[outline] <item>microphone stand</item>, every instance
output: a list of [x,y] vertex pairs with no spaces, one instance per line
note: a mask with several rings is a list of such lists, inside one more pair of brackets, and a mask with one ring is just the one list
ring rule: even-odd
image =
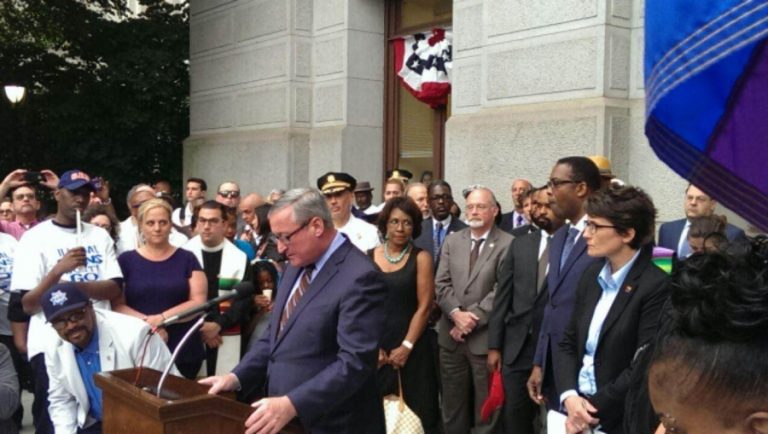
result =
[[189,339],[192,335],[195,332],[201,327],[206,317],[205,312],[200,312],[201,316],[195,323],[187,332],[183,337],[175,349],[172,355],[170,362],[162,374],[162,375],[158,384],[156,397],[160,398],[163,385],[170,370],[174,365],[176,359],[180,351],[180,350]]

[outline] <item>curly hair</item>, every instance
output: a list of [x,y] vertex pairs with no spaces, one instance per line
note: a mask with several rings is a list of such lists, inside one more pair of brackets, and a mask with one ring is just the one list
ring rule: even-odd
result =
[[716,405],[721,414],[732,413],[736,415],[740,409],[745,410],[757,403],[765,404],[768,393],[768,277],[766,239],[754,238],[748,251],[738,253],[728,252],[695,255],[682,262],[673,275],[671,283],[672,331],[660,339],[653,357],[653,365],[660,372],[657,387],[674,389],[683,399],[695,396],[703,402]]

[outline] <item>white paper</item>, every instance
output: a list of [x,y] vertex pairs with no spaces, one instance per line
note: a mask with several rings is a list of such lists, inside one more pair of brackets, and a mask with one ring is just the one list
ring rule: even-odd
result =
[[[553,410],[549,410],[547,416],[547,434],[566,434],[566,430],[565,426],[567,418],[567,416],[559,412]],[[597,429],[589,429],[582,431],[582,434],[605,434],[604,432]]]

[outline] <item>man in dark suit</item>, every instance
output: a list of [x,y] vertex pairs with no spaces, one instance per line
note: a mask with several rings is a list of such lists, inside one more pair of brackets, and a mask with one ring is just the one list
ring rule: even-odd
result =
[[570,222],[555,233],[550,245],[548,283],[549,301],[546,305],[532,370],[528,383],[528,390],[532,399],[540,405],[546,398],[547,408],[559,408],[559,387],[555,382],[552,363],[560,354],[559,344],[564,330],[570,318],[574,304],[576,287],[584,270],[597,260],[587,255],[585,241],[582,236],[586,223],[585,204],[590,195],[600,189],[601,184],[599,170],[592,161],[585,157],[577,156],[560,159],[553,168],[547,184],[553,200],[552,206],[555,213]]
[[498,213],[497,202],[492,192],[485,187],[477,187],[467,191],[466,206],[469,228],[450,235],[442,246],[440,263],[436,278],[436,291],[438,303],[443,314],[438,324],[438,341],[440,348],[440,370],[441,374],[443,423],[446,434],[487,434],[492,432],[499,419],[496,414],[487,424],[480,421],[480,408],[488,395],[489,373],[486,362],[488,346],[488,320],[493,307],[493,299],[500,275],[502,260],[506,255],[513,236],[495,227],[494,219]]
[[451,207],[454,203],[451,186],[445,180],[435,180],[430,185],[428,189],[428,199],[431,213],[431,217],[423,220],[421,234],[414,241],[414,245],[431,254],[435,263],[435,272],[438,267],[440,249],[447,235],[458,231],[467,227],[465,223],[458,219],[451,216],[450,211]]
[[531,183],[525,179],[515,179],[512,184],[511,188],[511,192],[514,208],[512,212],[502,214],[498,227],[503,230],[509,233],[514,229],[531,224],[530,220],[529,213],[526,213],[524,207],[524,201],[532,187]]
[[[685,209],[686,218],[672,221],[662,224],[659,229],[659,241],[657,245],[676,251],[679,259],[686,259],[692,252],[687,238],[691,218],[709,216],[713,215],[717,204],[715,200],[694,185],[689,184],[686,190],[684,209]],[[727,224],[726,229],[726,236],[729,242],[743,242],[747,240],[743,230],[731,224]]]
[[378,350],[385,317],[386,289],[381,276],[369,259],[342,234],[336,231],[324,198],[318,191],[311,189],[296,189],[288,192],[272,206],[269,221],[281,254],[285,255],[290,263],[281,280],[268,329],[230,374],[205,379],[200,382],[211,386],[210,393],[240,389],[265,389],[266,397],[252,404],[255,409],[246,422],[246,433],[277,432],[292,421],[311,433],[385,433],[383,410],[375,379]]
[[488,368],[492,371],[501,370],[504,384],[505,396],[503,415],[504,432],[519,434],[535,434],[534,422],[538,407],[528,396],[526,384],[531,370],[545,304],[547,300],[546,281],[549,253],[549,243],[552,236],[564,223],[563,219],[554,214],[550,206],[550,199],[546,188],[534,190],[532,197],[531,218],[541,230],[515,238],[503,263],[500,281],[495,297],[493,311],[489,320],[489,337]]

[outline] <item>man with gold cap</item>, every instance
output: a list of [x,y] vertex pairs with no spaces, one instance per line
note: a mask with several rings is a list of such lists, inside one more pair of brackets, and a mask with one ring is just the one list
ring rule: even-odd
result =
[[376,227],[353,215],[351,211],[354,200],[354,191],[357,184],[356,179],[350,175],[342,172],[329,172],[317,179],[317,185],[325,197],[335,228],[340,232],[346,235],[357,248],[364,252],[374,248],[380,244],[378,232]]

